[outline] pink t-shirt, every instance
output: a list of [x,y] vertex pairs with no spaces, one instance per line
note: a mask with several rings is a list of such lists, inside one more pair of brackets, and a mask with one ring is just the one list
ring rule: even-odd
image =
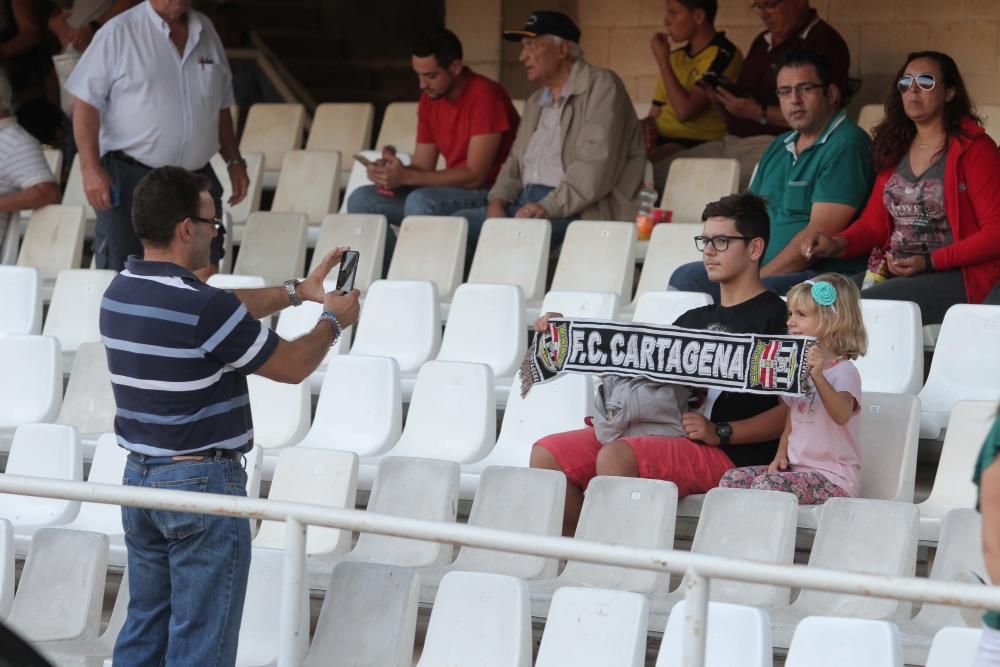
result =
[[814,472],[822,474],[853,497],[860,496],[860,481],[859,476],[862,457],[859,434],[859,417],[862,394],[860,373],[850,360],[841,360],[823,371],[824,376],[837,392],[847,392],[855,398],[858,408],[844,425],[837,425],[826,410],[817,392],[808,397],[787,397],[783,399],[790,405],[792,427],[789,436],[788,452],[789,470],[795,472]]

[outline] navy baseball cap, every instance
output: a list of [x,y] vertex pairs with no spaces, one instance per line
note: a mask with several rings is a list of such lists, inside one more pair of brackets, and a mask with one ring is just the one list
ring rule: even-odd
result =
[[520,30],[504,31],[503,35],[506,40],[519,43],[524,37],[532,38],[544,35],[554,35],[578,44],[581,35],[580,31],[571,18],[561,12],[540,10],[533,12],[529,15],[524,28]]

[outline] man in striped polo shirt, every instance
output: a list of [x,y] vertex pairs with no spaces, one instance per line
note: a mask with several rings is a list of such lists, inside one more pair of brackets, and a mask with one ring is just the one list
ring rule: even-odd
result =
[[[226,292],[202,283],[193,272],[209,264],[211,243],[220,225],[206,178],[177,167],[162,167],[145,176],[135,190],[131,221],[144,248],[144,259],[129,257],[124,271],[112,281],[102,300],[100,327],[107,353],[117,407],[115,427],[119,444],[130,452],[123,482],[128,485],[245,496],[246,477],[240,458],[254,443],[246,376],[252,372],[280,382],[299,383],[315,370],[342,330],[358,320],[358,293],[324,293],[323,280],[346,249],[338,247],[302,282],[289,281],[282,287]],[[124,665],[234,665],[250,560],[250,528],[248,519],[122,507],[131,597],[126,621],[115,646],[114,663]],[[326,308],[313,331],[293,341],[284,341],[258,320],[304,299],[322,302]]]

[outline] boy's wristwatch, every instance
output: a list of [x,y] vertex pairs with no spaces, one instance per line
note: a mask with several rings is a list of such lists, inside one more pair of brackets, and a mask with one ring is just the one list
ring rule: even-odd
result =
[[733,432],[732,426],[729,423],[723,422],[715,425],[715,432],[719,440],[719,445],[728,445]]

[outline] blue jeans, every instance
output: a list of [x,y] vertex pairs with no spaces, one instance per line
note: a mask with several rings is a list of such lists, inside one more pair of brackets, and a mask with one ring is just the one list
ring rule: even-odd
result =
[[416,215],[441,216],[455,215],[457,210],[486,206],[488,190],[451,187],[399,188],[394,198],[379,193],[374,186],[361,186],[353,192],[347,202],[348,213],[380,214],[385,216],[390,227],[387,231],[385,249],[384,270],[387,270],[395,245],[396,235],[391,226],[399,226],[405,216]]
[[[720,302],[720,289],[718,284],[709,280],[707,273],[702,262],[691,262],[678,267],[670,277],[668,287],[673,290],[699,292],[708,294],[713,297],[716,304]],[[812,270],[784,274],[762,278],[762,282],[766,288],[780,296],[784,296],[790,288],[797,284],[815,277],[819,272]]]
[[[127,618],[114,649],[113,661],[116,665],[157,666],[233,666],[235,661],[251,553],[250,520],[212,515],[147,509],[122,506],[122,517],[127,553],[130,596]],[[219,457],[183,461],[129,454],[124,476],[124,485],[245,496],[246,475],[239,462]]]

